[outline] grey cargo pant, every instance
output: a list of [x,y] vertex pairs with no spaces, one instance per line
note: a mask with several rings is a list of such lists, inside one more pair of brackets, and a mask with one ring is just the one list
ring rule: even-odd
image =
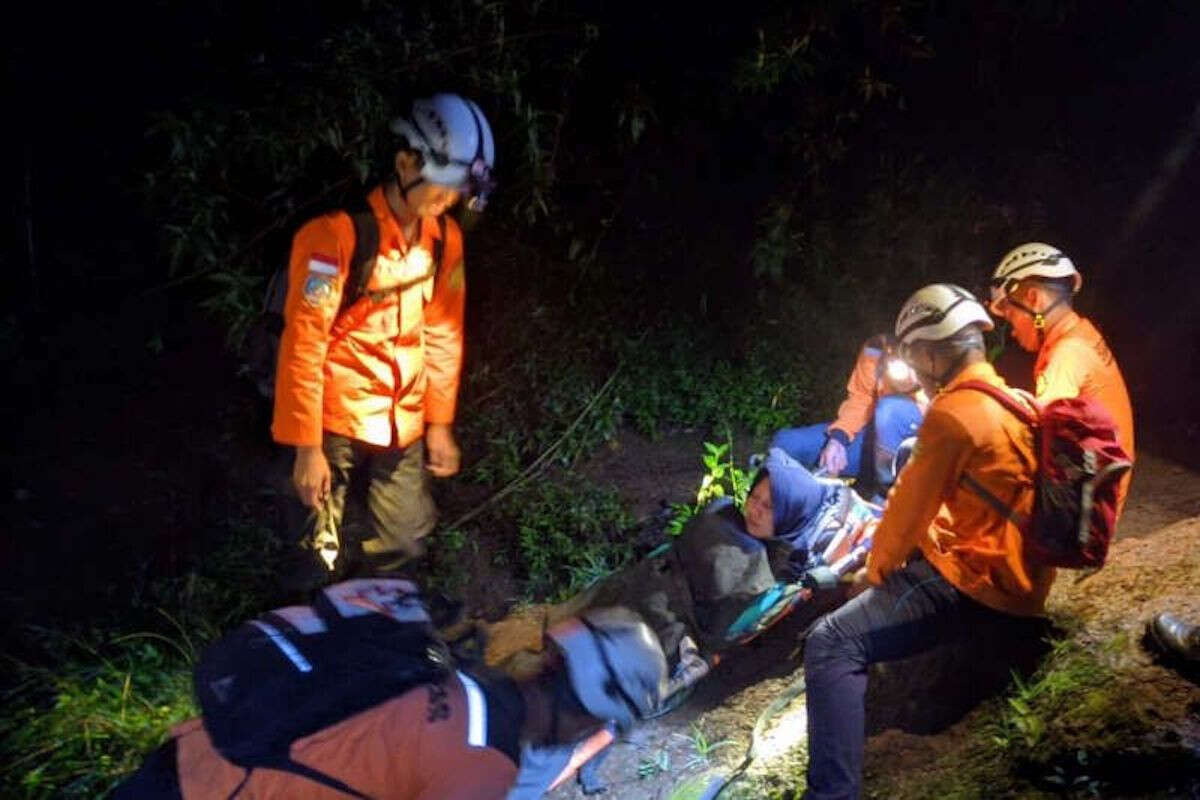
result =
[[296,500],[292,526],[300,552],[294,556],[297,563],[283,580],[297,588],[312,588],[359,571],[374,574],[393,571],[424,553],[423,539],[436,523],[436,511],[429,488],[429,478],[424,466],[424,447],[421,439],[404,449],[376,446],[326,431],[322,444],[331,472],[331,488],[328,500],[316,509],[305,508]]

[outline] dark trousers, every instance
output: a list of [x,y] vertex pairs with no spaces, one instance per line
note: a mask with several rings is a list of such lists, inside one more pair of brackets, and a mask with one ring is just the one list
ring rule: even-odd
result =
[[[322,444],[331,472],[330,498],[317,510],[302,506],[297,499],[291,505],[291,528],[297,531],[298,552],[293,554],[294,564],[285,568],[288,588],[305,590],[357,573],[387,573],[424,554],[423,539],[436,523],[436,511],[429,488],[429,478],[424,466],[424,448],[421,439],[404,449],[375,446],[326,431]],[[356,514],[360,519],[357,527],[348,524]]]
[[177,743],[175,739],[171,739],[148,755],[140,769],[117,786],[109,796],[109,800],[183,800],[178,778],[177,765]]
[[973,636],[985,641],[990,627],[1011,624],[1014,618],[981,605],[955,588],[925,559],[918,556],[889,576],[883,585],[866,590],[823,618],[806,639],[804,658],[807,693],[809,765],[806,800],[849,800],[860,795],[864,744],[865,697],[868,664],[905,658],[957,639]]

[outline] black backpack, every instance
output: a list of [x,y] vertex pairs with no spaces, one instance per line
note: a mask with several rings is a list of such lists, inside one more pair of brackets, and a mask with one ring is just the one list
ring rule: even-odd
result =
[[[273,400],[280,340],[284,325],[284,309],[288,292],[289,265],[285,264],[274,272],[268,282],[259,316],[248,330],[246,342],[246,362],[242,371],[254,384],[259,394],[267,400]],[[379,228],[372,209],[364,202],[357,207],[346,210],[353,223],[355,238],[349,274],[334,323],[365,294],[379,248]],[[434,239],[432,261],[435,278],[442,265],[446,232],[446,219],[444,214],[437,217],[439,236]],[[400,286],[380,293],[376,300],[406,287]]]
[[194,668],[194,686],[207,731],[216,750],[229,761],[250,771],[256,766],[289,771],[355,797],[366,797],[335,778],[290,759],[291,743],[423,684],[440,683],[451,674],[454,662],[445,644],[438,638],[414,583],[398,579],[357,579],[328,586],[318,593],[313,605],[281,608],[248,621],[207,647]]

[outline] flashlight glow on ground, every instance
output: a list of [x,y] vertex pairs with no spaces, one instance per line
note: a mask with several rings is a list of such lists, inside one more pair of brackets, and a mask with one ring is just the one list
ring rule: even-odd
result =
[[787,753],[797,746],[806,745],[807,717],[805,704],[802,697],[795,700],[764,734],[760,740],[757,753],[756,768],[770,767],[771,762]]

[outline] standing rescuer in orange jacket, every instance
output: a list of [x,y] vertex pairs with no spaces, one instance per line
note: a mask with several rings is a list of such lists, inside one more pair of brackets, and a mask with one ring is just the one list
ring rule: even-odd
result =
[[[1119,367],[1103,337],[1090,321],[1076,313],[1072,307],[1073,298],[1082,285],[1082,277],[1071,260],[1057,248],[1047,244],[1032,242],[1017,246],[1002,258],[992,276],[990,312],[1009,323],[1013,337],[1024,350],[1037,354],[1033,375],[1036,398],[1043,403],[1062,398],[1084,397],[1094,399],[1108,411],[1117,427],[1119,442],[1132,459],[1134,455],[1133,415],[1129,395]],[[1123,506],[1132,473],[1126,473],[1120,485],[1119,508]]]
[[1035,459],[1033,431],[992,397],[959,385],[973,380],[1008,389],[986,359],[983,332],[994,327],[983,306],[966,290],[946,283],[922,288],[905,303],[895,324],[900,351],[932,398],[911,458],[899,475],[875,534],[864,577],[869,588],[820,620],[806,639],[804,658],[807,692],[809,758],[807,800],[858,798],[861,786],[867,668],[872,663],[907,657],[964,636],[986,641],[996,630],[1040,613],[1056,571],[1030,561],[1024,552],[1022,531],[961,482],[968,476],[1024,514],[1033,509]]
[[461,231],[453,220],[442,216],[464,195],[473,211],[485,206],[495,154],[491,129],[477,104],[455,95],[442,94],[415,102],[410,115],[391,124],[402,140],[393,162],[394,174],[366,197],[380,234],[378,250],[359,298],[343,309],[355,243],[355,226],[347,212],[334,212],[307,222],[293,239],[278,365],[272,430],[275,441],[295,447],[293,481],[301,503],[312,510],[303,531],[304,567],[293,579],[307,585],[332,568],[345,546],[338,534],[351,482],[365,482],[368,532],[361,544],[366,565],[375,572],[388,571],[423,553],[422,538],[432,529],[436,515],[425,471],[442,478],[458,472],[461,454],[452,431],[462,358],[465,279]]

